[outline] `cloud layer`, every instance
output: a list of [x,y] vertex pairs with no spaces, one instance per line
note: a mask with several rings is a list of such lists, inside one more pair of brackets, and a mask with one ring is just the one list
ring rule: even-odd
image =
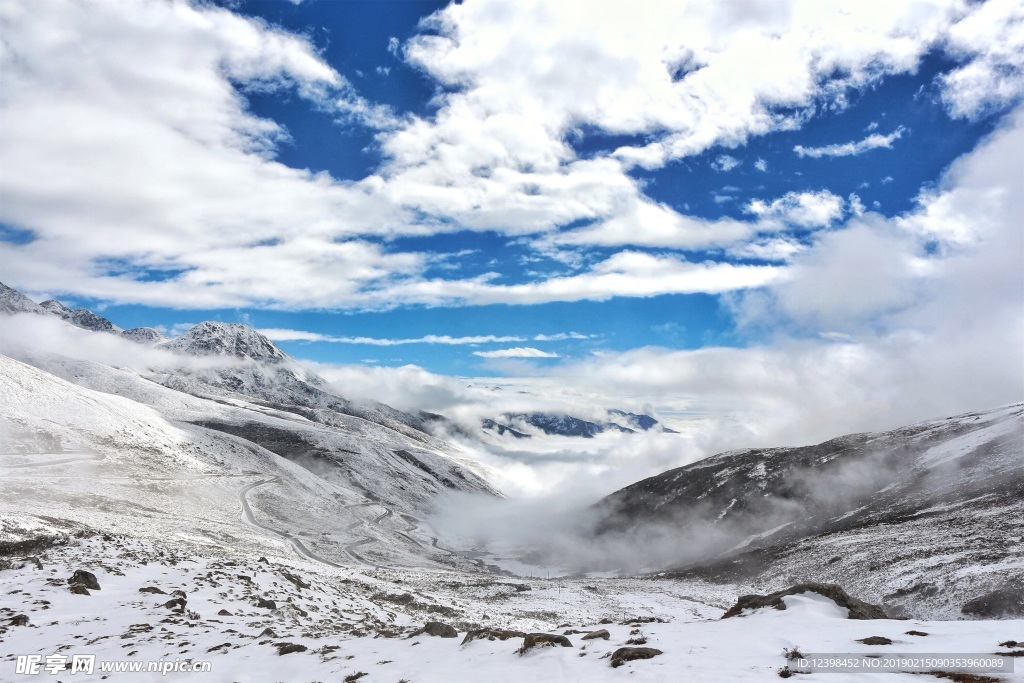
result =
[[[6,247],[5,276],[13,285],[36,292],[63,291],[107,300],[182,307],[377,308],[409,304],[448,305],[558,301],[745,289],[775,282],[780,273],[722,262],[693,264],[684,253],[637,254],[621,247],[743,250],[776,226],[757,221],[704,220],[648,198],[630,169],[653,168],[715,148],[732,149],[755,137],[799,127],[809,116],[846,106],[848,92],[915,69],[924,54],[939,48],[959,62],[941,78],[941,94],[954,116],[974,117],[1015,103],[1024,89],[1021,9],[1010,0],[873,5],[794,0],[753,8],[735,3],[652,7],[641,13],[616,3],[594,6],[489,0],[448,6],[425,21],[422,33],[391,50],[437,85],[436,113],[426,117],[392,111],[366,99],[304,38],[208,4],[51,0],[5,3],[1,9],[4,134],[0,150],[7,172],[0,179],[0,221],[32,238]],[[367,178],[346,182],[277,163],[273,153],[289,131],[247,109],[245,90],[288,93],[350,124],[376,130],[384,164]],[[390,247],[389,238],[462,230],[489,231],[527,238],[524,244],[545,254],[568,248],[568,272],[512,284],[497,284],[497,275],[440,278],[429,273],[438,254]],[[585,130],[636,138],[613,149],[582,156],[571,145]],[[902,132],[850,143],[851,153],[892,143]],[[722,174],[738,172],[739,158],[724,152],[714,158]],[[781,214],[787,197],[764,198],[765,214]],[[578,253],[597,246],[620,250],[596,259]],[[807,154],[841,154],[847,144],[803,150]]]

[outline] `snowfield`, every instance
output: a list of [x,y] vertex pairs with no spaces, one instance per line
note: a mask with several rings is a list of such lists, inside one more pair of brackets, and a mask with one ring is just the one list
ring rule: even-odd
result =
[[[18,614],[28,615],[28,625],[5,627],[0,681],[34,680],[14,673],[18,654],[94,654],[97,662],[209,661],[210,672],[111,674],[111,680],[154,681],[338,681],[363,672],[366,680],[434,682],[469,681],[771,681],[789,663],[782,652],[795,648],[804,653],[1005,653],[1013,650],[998,645],[1024,633],[1024,620],[983,621],[851,620],[834,602],[812,593],[787,597],[785,611],[764,608],[736,618],[720,619],[725,607],[737,597],[731,589],[693,582],[629,579],[529,580],[530,590],[516,590],[525,582],[481,573],[328,567],[286,556],[268,558],[210,553],[199,555],[124,537],[71,538],[44,551],[41,570],[32,564],[3,572],[4,594],[0,617],[5,624]],[[468,630],[483,626],[568,635],[571,647],[544,647],[518,655],[523,639],[462,641]],[[637,637],[664,654],[611,667],[609,655]],[[920,674],[818,673],[829,681],[922,681]],[[85,596],[69,593],[67,580],[79,567],[93,571],[101,588]],[[455,639],[412,634],[431,619],[451,624],[459,631]],[[855,641],[873,636],[889,637],[894,644],[872,647]],[[182,612],[163,606],[181,590],[187,602]],[[94,675],[74,674],[60,680],[102,681],[98,668]],[[609,639],[582,640],[584,634],[606,628]],[[999,680],[1024,680],[1020,671]],[[287,643],[302,647],[279,655]],[[139,592],[154,587],[164,593]]]

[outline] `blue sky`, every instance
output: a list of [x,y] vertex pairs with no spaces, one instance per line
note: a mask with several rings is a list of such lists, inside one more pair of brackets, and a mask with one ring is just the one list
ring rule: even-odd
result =
[[[935,339],[950,312],[1004,319],[1023,298],[1009,267],[993,256],[1014,248],[1020,217],[997,201],[1018,184],[1014,163],[986,141],[1015,134],[1022,90],[1021,7],[1013,2],[858,5],[793,1],[741,9],[740,3],[659,4],[631,14],[620,3],[406,2],[332,1],[120,4],[47,0],[0,12],[4,44],[0,195],[0,280],[32,295],[99,310],[122,327],[151,325],[173,333],[203,319],[246,322],[264,331],[294,356],[330,365],[418,366],[438,375],[580,374],[654,355],[637,373],[660,367],[678,352],[784,349],[782,368],[844,343],[879,353],[896,339]],[[984,301],[960,301],[979,281],[955,280],[963,258],[993,278]],[[978,400],[998,400],[1017,391],[986,364]],[[913,349],[902,346],[884,359],[896,368]],[[688,391],[695,377],[688,375],[663,391]],[[896,391],[858,381],[868,397]],[[988,182],[988,200],[967,190]],[[982,344],[964,342],[984,363]],[[972,222],[987,211],[986,228]]]

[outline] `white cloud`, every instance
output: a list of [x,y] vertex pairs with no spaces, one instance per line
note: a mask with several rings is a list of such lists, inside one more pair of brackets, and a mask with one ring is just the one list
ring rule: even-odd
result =
[[486,335],[456,337],[445,335],[427,335],[415,338],[385,338],[334,336],[299,330],[275,328],[264,328],[257,330],[273,341],[296,341],[389,346],[415,344],[470,345],[486,343],[496,343],[526,341],[526,337]]
[[[427,280],[424,275],[433,255],[397,252],[377,243],[383,237],[468,229],[532,236],[537,247],[633,244],[677,248],[731,247],[756,237],[759,228],[740,221],[701,221],[651,200],[628,171],[636,162],[650,168],[712,149],[737,149],[752,137],[800,126],[806,115],[843,105],[848,88],[867,87],[890,74],[912,72],[926,52],[945,46],[963,65],[942,83],[952,112],[970,116],[1010,102],[1018,90],[1020,10],[1003,0],[977,5],[957,2],[860,4],[792,0],[753,8],[732,3],[660,4],[644,13],[614,2],[601,4],[488,1],[449,5],[403,47],[393,38],[387,47],[444,89],[430,117],[403,116],[364,98],[303,38],[207,3],[34,0],[0,5],[2,100],[0,155],[8,172],[0,176],[0,221],[33,234],[29,244],[5,246],[5,279],[22,288],[178,307],[377,307],[406,303],[599,299],[614,295],[609,283],[623,282],[623,295],[731,289],[765,281],[768,271],[745,271],[734,287],[723,282],[728,266],[679,263],[667,285],[658,286],[641,272],[600,270],[629,258],[618,254],[588,273],[520,285],[496,286],[491,275],[471,280]],[[250,112],[238,90],[288,91],[345,121],[376,130],[385,163],[366,179],[346,182],[277,164],[273,153],[289,131]],[[645,143],[581,160],[566,140],[579,129],[643,136]],[[558,235],[558,229],[576,222],[587,226]]]
[[743,210],[765,220],[777,220],[787,224],[808,228],[827,227],[842,216],[844,203],[842,199],[827,190],[822,190],[815,192],[790,192],[779,198],[767,202],[763,200],[751,200]]
[[953,116],[972,118],[1013,105],[1024,97],[1024,7],[1017,0],[990,0],[977,6],[971,14],[951,28],[946,47],[947,51],[962,59],[967,58],[966,63],[940,78],[943,88],[943,98]]
[[828,157],[856,156],[871,150],[881,148],[891,149],[894,141],[901,138],[906,129],[902,125],[888,135],[873,134],[859,141],[840,144],[834,144],[821,147],[805,147],[801,145],[794,146],[794,151],[798,156],[815,158]]
[[785,276],[783,268],[772,266],[749,266],[724,263],[691,263],[676,257],[654,255],[638,252],[622,251],[597,264],[587,272],[535,282],[509,285],[490,284],[486,278],[454,281],[431,280],[395,284],[387,293],[381,305],[411,302],[438,304],[523,304],[559,301],[603,300],[618,296],[633,297],[648,297],[662,294],[703,292],[718,293],[762,286]]
[[547,352],[531,347],[516,347],[506,349],[487,351],[475,351],[474,355],[486,358],[558,358],[559,354],[552,352]]
[[758,171],[765,172],[767,171],[767,161],[761,158],[760,158],[755,161],[754,166]]
[[791,260],[793,256],[805,250],[806,246],[795,240],[782,237],[772,237],[744,243],[729,249],[729,253],[738,258],[743,258],[785,262]]
[[728,172],[740,166],[743,162],[736,158],[726,154],[722,154],[710,163],[713,169],[719,172]]

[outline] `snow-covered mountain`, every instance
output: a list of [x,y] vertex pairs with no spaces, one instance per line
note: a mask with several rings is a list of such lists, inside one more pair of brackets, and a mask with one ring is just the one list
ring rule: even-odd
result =
[[164,343],[163,347],[179,353],[197,356],[225,356],[268,363],[277,363],[287,360],[287,355],[279,348],[263,335],[243,324],[206,321],[194,326],[180,336]]
[[669,433],[675,433],[650,415],[631,413],[616,409],[607,411],[605,420],[586,420],[572,415],[541,412],[523,413],[505,413],[497,419],[487,418],[482,421],[482,427],[499,435],[508,434],[515,438],[529,438],[535,433],[553,436],[592,438],[606,432],[631,433],[654,431]]
[[[673,574],[729,582],[755,581],[773,587],[797,578],[846,585],[862,597],[883,603],[893,612],[956,618],[966,603],[1007,586],[1024,585],[1024,403],[917,424],[886,432],[855,434],[800,448],[752,449],[725,453],[637,482],[599,502],[599,535],[640,537],[660,546],[651,553],[679,570]],[[1024,603],[1013,608],[1024,616]]]
[[[333,393],[327,384],[253,329],[237,324],[201,323],[178,338],[154,347],[144,370],[133,370],[40,350],[30,341],[5,337],[0,374],[0,451],[14,459],[5,466],[30,472],[56,461],[80,461],[118,481],[151,482],[154,473],[179,471],[182,464],[205,475],[180,474],[190,481],[188,493],[168,484],[157,495],[143,486],[95,486],[103,477],[59,484],[51,492],[45,479],[30,510],[72,520],[88,519],[91,527],[111,532],[124,526],[123,509],[161,510],[136,521],[140,535],[149,538],[180,534],[193,538],[199,529],[220,528],[233,537],[252,536],[252,526],[233,511],[243,495],[254,519],[266,515],[278,525],[269,538],[292,545],[290,529],[310,534],[298,552],[315,553],[334,562],[457,564],[463,560],[433,546],[429,529],[416,523],[431,512],[439,496],[454,491],[495,495],[496,491],[481,477],[482,469],[457,448],[421,430],[421,419],[378,403],[355,403]],[[34,308],[15,295],[4,292],[12,310],[49,317],[58,307]],[[105,332],[68,329],[76,347],[109,338]]]
[[[734,451],[639,483],[605,500],[599,538],[576,538],[576,552],[610,537],[677,570],[639,578],[599,576],[549,578],[536,559],[517,554],[516,577],[495,566],[497,551],[441,540],[428,517],[439,498],[453,492],[496,496],[479,465],[458,448],[424,431],[442,417],[347,400],[260,334],[242,325],[206,323],[165,344],[155,330],[115,334],[83,328],[5,287],[0,297],[0,482],[1,680],[19,680],[30,656],[58,668],[75,656],[96,655],[95,672],[68,674],[72,680],[149,682],[195,678],[194,673],[100,669],[135,664],[206,661],[210,681],[416,680],[567,681],[773,679],[793,664],[782,651],[877,653],[879,641],[900,652],[1014,652],[1024,619],[1012,619],[1022,577],[1021,404],[876,434],[854,435],[809,448]],[[848,609],[820,593],[796,590],[772,607],[744,609],[740,618],[721,619],[740,593],[768,593],[802,578],[839,582],[853,595],[908,613],[913,620],[848,620]],[[622,430],[658,430],[654,417],[611,411],[607,420]],[[64,344],[49,351],[20,330],[56,332]],[[557,433],[588,429],[567,419],[545,422]],[[858,672],[829,674],[837,683],[862,679]],[[924,617],[983,617],[981,621],[924,621]],[[72,352],[88,347],[106,360]]]
[[0,312],[11,313],[18,313],[22,312],[35,313],[46,313],[47,311],[31,299],[20,292],[0,283]]

